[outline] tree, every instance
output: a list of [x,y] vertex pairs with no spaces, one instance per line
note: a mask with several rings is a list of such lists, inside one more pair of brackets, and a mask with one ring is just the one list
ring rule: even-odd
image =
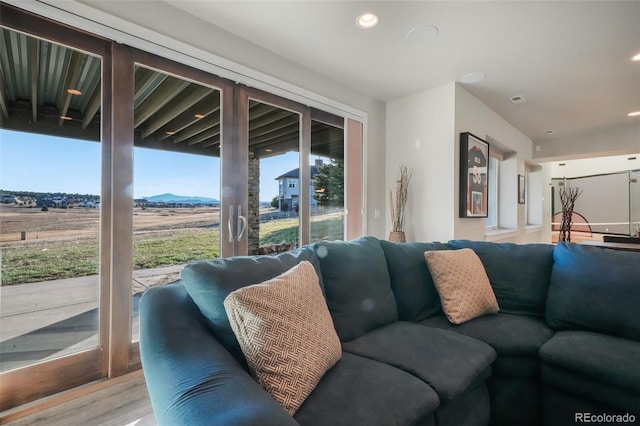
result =
[[317,172],[313,178],[314,180],[315,194],[312,194],[320,206],[344,206],[344,161],[340,160],[332,159],[330,163],[318,167]]

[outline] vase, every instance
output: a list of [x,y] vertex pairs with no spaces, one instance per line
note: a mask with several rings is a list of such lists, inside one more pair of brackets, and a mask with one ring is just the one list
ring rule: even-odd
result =
[[406,241],[405,231],[391,231],[389,235],[388,240],[391,242],[405,243]]

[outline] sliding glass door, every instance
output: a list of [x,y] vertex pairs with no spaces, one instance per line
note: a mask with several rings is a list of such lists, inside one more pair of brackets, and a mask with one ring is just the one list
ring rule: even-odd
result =
[[110,40],[102,39],[0,3],[0,247],[2,284],[0,291],[0,412],[76,386],[121,375],[140,368],[138,306],[141,295],[147,288],[177,280],[183,265],[194,260],[237,255],[274,254],[324,239],[349,239],[362,234],[362,123],[327,113]]
[[[17,23],[17,29],[7,26],[0,27],[0,183],[0,256],[1,260],[0,319],[0,410],[102,377],[106,334],[107,299],[103,291],[108,264],[101,261],[103,249],[110,239],[104,233],[101,218],[109,207],[104,198],[102,188],[104,156],[110,145],[107,129],[110,124],[109,113],[103,108],[104,94],[110,79],[108,65],[108,43],[67,29],[63,30],[49,22],[36,19],[26,22],[17,18],[15,11],[2,8],[2,23]],[[64,370],[64,384],[59,380]]]

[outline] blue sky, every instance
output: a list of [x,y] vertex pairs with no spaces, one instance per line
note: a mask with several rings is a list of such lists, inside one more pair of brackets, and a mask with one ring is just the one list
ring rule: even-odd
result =
[[[58,138],[42,135],[0,130],[0,189],[19,191],[48,192],[61,192],[87,194],[100,194],[100,143]],[[150,149],[134,148],[134,197],[139,198],[168,193],[179,195],[220,198],[220,165],[219,158],[175,153]],[[298,167],[299,156],[297,152],[261,160],[260,200],[269,202],[278,192],[276,177]]]

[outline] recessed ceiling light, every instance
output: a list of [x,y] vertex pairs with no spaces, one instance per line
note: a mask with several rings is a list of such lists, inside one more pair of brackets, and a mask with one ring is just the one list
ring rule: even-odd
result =
[[435,38],[438,34],[438,28],[434,26],[428,25],[420,26],[414,28],[407,32],[405,36],[410,39],[419,40],[429,40]]
[[356,22],[356,23],[360,28],[367,29],[371,28],[375,26],[379,23],[379,19],[378,16],[372,13],[365,13],[357,17]]
[[486,75],[484,73],[480,72],[474,72],[462,76],[459,80],[463,83],[474,83],[479,82],[485,79]]
[[522,103],[526,102],[527,101],[525,97],[522,95],[516,95],[511,97],[510,98],[511,102],[515,104]]
[[168,135],[173,135],[177,132],[173,131],[166,131],[165,133]]
[[640,61],[640,53],[637,54],[630,59],[633,61]]
[[194,114],[194,117],[197,119],[201,119],[205,117],[203,114]]
[[67,92],[68,93],[72,95],[82,95],[82,92],[80,90],[74,89],[68,89]]
[[73,118],[69,116],[60,116],[60,119],[67,121],[69,121],[73,120]]
[[628,116],[631,117],[640,116],[640,111],[636,111],[629,113]]

